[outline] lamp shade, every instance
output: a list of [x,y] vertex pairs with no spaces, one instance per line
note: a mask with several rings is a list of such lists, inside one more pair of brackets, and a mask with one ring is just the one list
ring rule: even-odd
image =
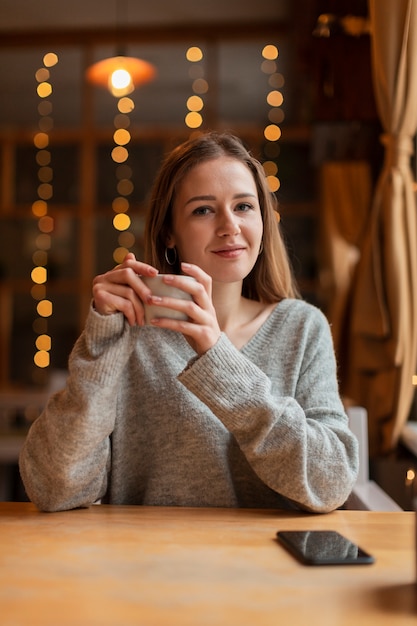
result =
[[123,56],[114,56],[116,57],[107,58],[94,64],[87,69],[86,76],[88,81],[95,85],[109,89],[112,94],[117,97],[122,97],[134,91],[139,85],[147,83],[153,80],[156,74],[154,66],[148,62],[138,58]]

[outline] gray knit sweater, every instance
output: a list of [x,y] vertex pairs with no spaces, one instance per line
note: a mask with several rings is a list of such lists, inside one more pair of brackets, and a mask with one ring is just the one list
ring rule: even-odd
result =
[[341,506],[347,498],[355,481],[358,463],[357,443],[349,430],[338,390],[334,352],[328,323],[320,311],[303,301],[288,299],[281,302],[250,341],[240,350],[236,349],[224,333],[213,348],[198,358],[182,335],[152,327],[129,327],[121,313],[103,317],[91,309],[83,333],[75,345],[69,361],[69,378],[65,389],[51,397],[43,413],[32,425],[20,457],[20,470],[29,498],[42,510],[61,510],[90,505],[97,500],[117,504],[244,507],[299,508],[309,511],[326,512]]

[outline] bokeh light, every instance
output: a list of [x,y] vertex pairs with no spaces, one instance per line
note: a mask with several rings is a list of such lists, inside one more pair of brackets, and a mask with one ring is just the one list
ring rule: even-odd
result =
[[[58,56],[51,52],[44,55],[43,60],[44,66],[39,68],[35,74],[37,83],[36,92],[40,100],[37,106],[39,116],[38,127],[39,131],[33,136],[33,143],[36,149],[36,162],[39,167],[38,176],[37,199],[33,201],[31,208],[33,216],[38,219],[38,232],[34,242],[36,248],[31,256],[34,266],[31,272],[32,285],[31,295],[36,304],[37,316],[32,325],[33,331],[38,335],[35,341],[36,350],[33,359],[36,368],[47,368],[50,364],[50,353],[52,346],[52,339],[48,331],[48,318],[52,316],[53,308],[52,302],[47,296],[48,266],[48,252],[51,246],[51,234],[54,229],[54,220],[48,213],[48,202],[53,196],[53,171],[51,153],[49,149],[50,139],[49,134],[54,125],[52,114],[53,107],[51,102],[48,98],[53,94],[53,89],[50,68],[58,63]],[[33,381],[38,382],[39,378],[35,370],[33,374]]]
[[264,135],[266,142],[263,151],[265,158],[263,165],[267,181],[270,191],[274,193],[279,190],[281,184],[278,175],[278,167],[275,160],[279,157],[279,149],[277,143],[281,137],[282,132],[279,125],[283,122],[285,116],[281,107],[284,101],[284,96],[280,90],[284,85],[285,82],[282,74],[278,72],[277,61],[279,54],[278,47],[272,44],[268,44],[263,47],[262,52],[261,71],[268,76],[268,85],[270,89],[266,95],[266,102],[269,107],[267,115],[269,123],[264,127]]

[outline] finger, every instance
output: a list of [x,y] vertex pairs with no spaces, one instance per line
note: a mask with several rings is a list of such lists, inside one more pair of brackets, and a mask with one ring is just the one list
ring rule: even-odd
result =
[[142,302],[133,289],[124,284],[112,283],[96,283],[93,287],[93,295],[95,307],[100,314],[107,315],[120,311],[124,314],[130,325],[138,324],[142,325],[144,321],[144,310]]
[[206,292],[211,300],[212,294],[212,278],[197,265],[185,263],[181,263],[181,268],[185,275],[193,277],[198,283],[204,286]]
[[129,268],[133,270],[137,275],[152,276],[156,275],[159,273],[156,268],[146,263],[139,261],[137,261],[133,253],[129,253],[125,258],[124,262],[118,268]]
[[140,279],[140,275],[136,272],[134,268],[128,266],[126,267],[119,266],[119,267],[111,271],[104,275],[97,277],[93,282],[93,286],[98,285],[108,286],[110,289],[110,285],[114,286],[118,285],[122,286],[126,286],[133,290],[136,295],[143,301],[146,301],[151,292],[148,286]]

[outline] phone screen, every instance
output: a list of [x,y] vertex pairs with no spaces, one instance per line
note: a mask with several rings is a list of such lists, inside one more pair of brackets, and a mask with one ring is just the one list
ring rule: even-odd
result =
[[277,539],[297,558],[304,564],[315,565],[319,565],[362,564],[370,564],[375,561],[374,557],[367,553],[357,545],[336,531],[318,530],[310,531],[277,531]]

